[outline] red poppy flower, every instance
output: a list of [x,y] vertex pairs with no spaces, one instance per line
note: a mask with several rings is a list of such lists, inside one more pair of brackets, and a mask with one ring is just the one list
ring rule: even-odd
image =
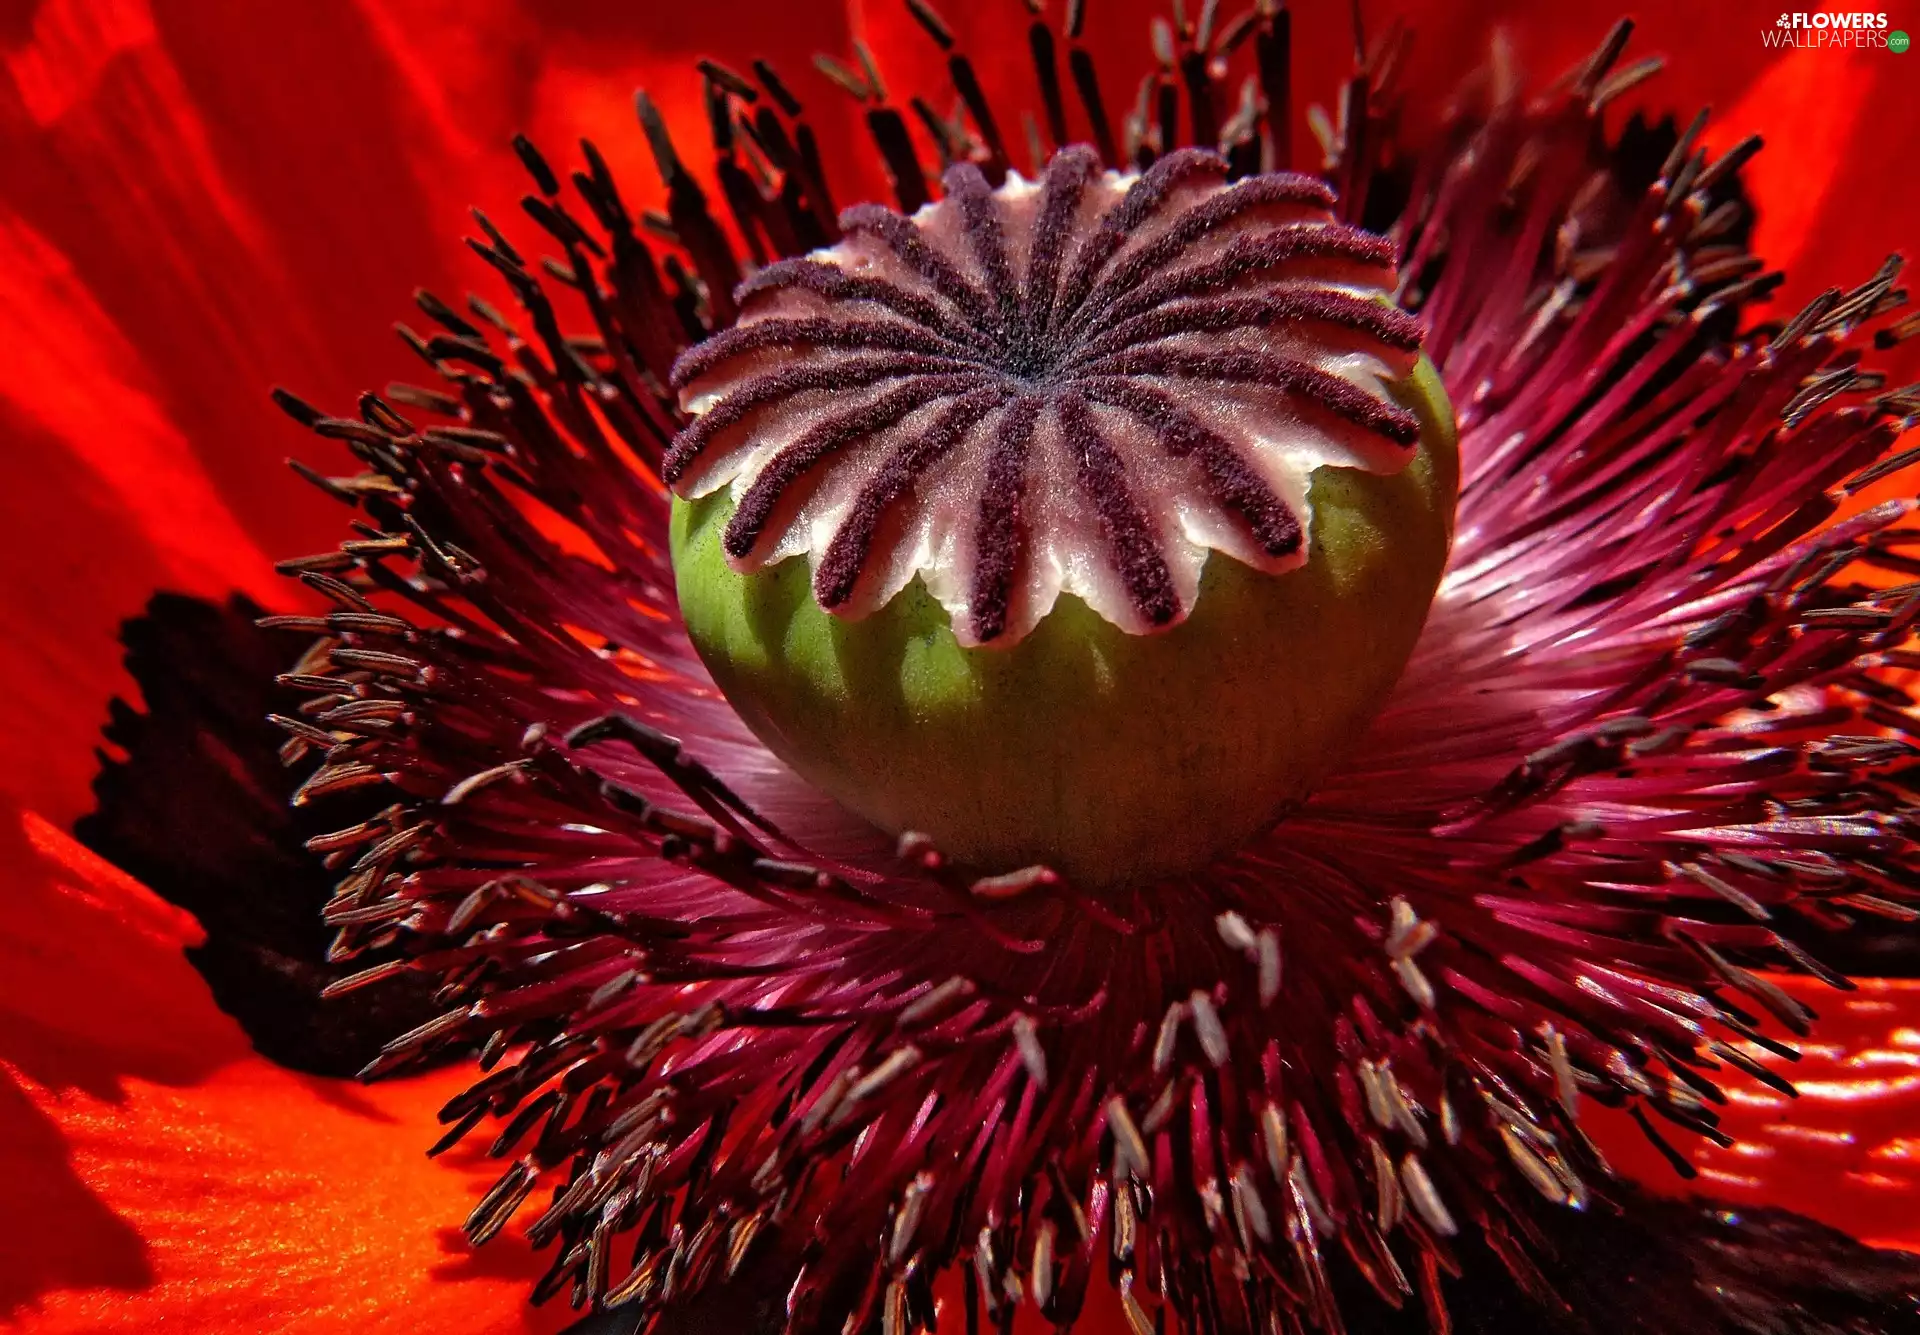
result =
[[[1912,202],[1889,162],[1920,126],[1901,58],[1867,31],[1797,47],[1735,5],[1648,18],[1632,47],[1670,54],[1659,79],[1605,36],[1612,13],[1433,3],[1346,14],[1094,1],[1037,19],[1017,4],[590,8],[372,3],[316,9],[46,0],[0,15],[6,149],[0,311],[13,359],[9,715],[4,819],[16,884],[0,975],[14,1241],[0,1267],[0,1313],[27,1329],[560,1329],[584,1305],[594,1328],[911,1328],[1043,1317],[1100,1329],[1382,1328],[1903,1329],[1920,1318],[1908,1260],[1920,1147],[1920,1017],[1903,938],[1866,926],[1911,917],[1911,547],[1901,435],[1919,410],[1888,251]],[[1342,358],[1432,357],[1454,402],[1466,481],[1447,581],[1393,696],[1289,819],[1199,875],[1107,887],[875,836],[766,749],[860,804],[709,638],[689,645],[668,560],[666,488],[718,487],[734,567],[805,549],[775,458],[725,460],[728,421],[804,394],[789,448],[902,427],[899,468],[1075,444],[1106,552],[1070,591],[1122,628],[1206,621],[1205,547],[1278,570],[1339,548],[1299,491],[1233,468],[1234,386],[1280,374],[1260,328],[1322,326],[1288,399],[1354,460],[1436,450],[1433,431]],[[853,479],[799,595],[868,612],[914,475]],[[1040,619],[1024,547],[975,540],[921,568],[965,637],[1019,639]],[[125,634],[145,713],[119,706],[86,820],[99,700],[125,688],[114,631],[160,587],[163,596]],[[1072,527],[1044,493],[995,492],[983,461],[978,510]],[[844,232],[887,291],[793,259]],[[1188,552],[1157,515],[1204,492],[1220,524]],[[1102,262],[1078,201],[1132,188]],[[480,301],[418,300],[436,334],[381,335],[416,284]],[[1124,484],[1146,448],[1199,462],[1163,490]],[[912,239],[944,217],[963,239],[943,270]],[[1020,284],[994,277],[1000,226],[1022,239]],[[1052,245],[1063,323],[1030,304]],[[437,387],[359,394],[426,359]],[[916,222],[837,206],[946,200]],[[443,242],[478,201],[477,259]],[[267,385],[285,410],[334,444],[292,443]],[[801,343],[822,383],[777,382]],[[317,464],[305,488],[277,467],[286,450]],[[1393,292],[1409,322],[1353,296]]]

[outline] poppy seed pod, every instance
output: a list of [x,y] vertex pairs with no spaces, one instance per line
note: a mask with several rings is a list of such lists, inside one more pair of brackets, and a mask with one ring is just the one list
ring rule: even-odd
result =
[[1328,187],[1302,175],[1255,175],[1228,185],[1225,160],[1193,149],[1167,155],[1142,175],[1103,174],[1091,149],[1064,150],[1033,185],[1014,177],[993,191],[972,165],[952,170],[947,198],[907,219],[878,207],[854,211],[839,246],[766,268],[742,289],[739,322],[681,358],[673,376],[693,417],[667,456],[678,598],[690,637],[730,701],[763,742],[804,777],[892,834],[921,831],[954,856],[996,873],[1039,864],[1092,886],[1149,881],[1223,856],[1300,801],[1362,731],[1410,654],[1445,559],[1459,472],[1450,408],[1411,318],[1392,308],[1392,247],[1332,218]]

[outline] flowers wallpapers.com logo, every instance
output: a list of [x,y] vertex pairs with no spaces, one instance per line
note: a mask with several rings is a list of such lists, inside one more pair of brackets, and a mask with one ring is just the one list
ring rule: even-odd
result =
[[1781,48],[1826,49],[1881,48],[1903,55],[1911,45],[1907,32],[1890,28],[1888,14],[1875,12],[1797,11],[1780,13],[1773,28],[1761,30],[1762,45]]

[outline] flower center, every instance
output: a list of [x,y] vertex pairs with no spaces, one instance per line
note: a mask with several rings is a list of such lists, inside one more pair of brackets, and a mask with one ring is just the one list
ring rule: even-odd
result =
[[695,499],[729,487],[736,506],[723,541],[730,565],[748,573],[806,554],[821,607],[854,620],[878,609],[918,576],[947,611],[962,644],[1014,643],[1032,630],[1064,590],[1132,634],[1168,628],[1191,612],[1209,551],[1276,574],[1307,560],[1309,474],[1326,464],[1393,474],[1412,457],[1420,423],[1387,389],[1410,372],[1420,350],[1418,324],[1392,306],[1392,247],[1333,219],[1324,183],[1285,173],[1228,182],[1219,156],[1194,149],[1170,154],[1139,176],[1103,172],[1089,149],[1056,155],[1037,183],[1011,176],[997,191],[970,165],[949,172],[946,198],[907,217],[873,204],[847,211],[840,245],[768,267],[742,286],[740,323],[681,357],[672,377],[693,420],[674,442],[663,472],[678,494]]

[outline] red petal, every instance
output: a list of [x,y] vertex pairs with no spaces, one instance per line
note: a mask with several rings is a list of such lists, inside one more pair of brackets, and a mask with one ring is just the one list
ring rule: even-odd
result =
[[1712,153],[1722,152],[1749,133],[1761,133],[1767,145],[1742,174],[1757,213],[1753,249],[1773,267],[1786,270],[1791,281],[1776,302],[1788,312],[1829,284],[1850,285],[1864,280],[1878,264],[1878,256],[1855,272],[1839,270],[1838,257],[1808,250],[1815,234],[1845,198],[1834,189],[1854,147],[1875,82],[1888,56],[1795,51],[1774,59],[1727,114],[1719,118],[1703,140]]
[[62,818],[79,811],[93,766],[90,753],[107,696],[126,688],[113,635],[121,618],[139,609],[156,585],[216,593],[238,586],[277,593],[268,560],[247,534],[167,413],[162,390],[104,310],[92,298],[69,261],[25,220],[0,209],[0,345],[8,348],[9,374],[0,392],[0,426],[19,465],[10,470],[0,515],[9,536],[0,561],[0,610],[12,652],[4,677],[10,720],[0,751],[5,790]]
[[437,1107],[468,1080],[459,1069],[371,1088],[291,1074],[252,1054],[236,1026],[216,1010],[178,948],[196,936],[190,921],[35,815],[0,807],[0,849],[11,872],[9,932],[0,937],[0,1163],[17,1225],[0,1255],[0,1313],[33,1332],[189,1330],[214,1335],[265,1330],[465,1335],[559,1329],[572,1314],[527,1309],[524,1298],[541,1265],[517,1237],[472,1254],[455,1227],[499,1167],[471,1155],[450,1166],[423,1157]]
[[1872,1245],[1920,1252],[1920,980],[1862,980],[1856,993],[1839,994],[1810,979],[1777,976],[1773,981],[1821,1014],[1798,1064],[1768,1058],[1768,1064],[1799,1087],[1799,1098],[1791,1099],[1728,1070],[1714,1077],[1730,1095],[1721,1128],[1736,1141],[1731,1149],[1720,1150],[1661,1123],[1670,1142],[1688,1149],[1701,1174],[1691,1187],[1680,1180],[1624,1116],[1588,1105],[1586,1122],[1615,1166],[1657,1190],[1679,1195],[1691,1190],[1739,1204],[1784,1206],[1846,1231]]

